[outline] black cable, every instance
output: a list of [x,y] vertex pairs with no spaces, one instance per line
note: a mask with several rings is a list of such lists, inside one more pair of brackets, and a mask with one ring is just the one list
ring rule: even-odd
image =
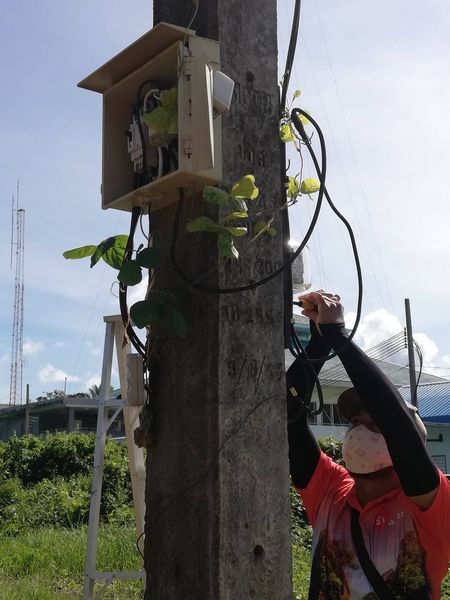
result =
[[[300,245],[297,249],[282,265],[282,266],[269,275],[262,279],[246,285],[230,288],[223,288],[206,286],[189,279],[180,268],[176,261],[176,243],[178,235],[178,228],[180,215],[184,197],[184,190],[180,188],[180,198],[175,215],[170,255],[172,266],[179,276],[191,287],[202,293],[221,294],[237,293],[253,289],[265,284],[278,276],[294,262],[306,245],[310,238],[318,220],[322,205],[325,187],[326,169],[326,147],[323,135],[317,123],[308,114],[308,118],[317,131],[320,143],[321,151],[322,166],[318,170],[318,175],[321,183],[315,210],[309,227]],[[208,275],[204,275],[196,281],[198,281]]]
[[141,187],[147,183],[147,154],[146,141],[144,137],[144,133],[141,121],[139,103],[136,108],[135,113],[139,134],[141,139],[142,153],[142,159],[143,163],[142,170],[142,181],[138,185],[138,187]]
[[[362,275],[359,256],[353,231],[349,223],[332,202],[325,185],[326,173],[326,148],[323,134],[317,122],[307,113],[296,107],[291,113],[291,117],[293,124],[307,148],[313,161],[320,183],[319,194],[314,214],[306,234],[299,247],[284,264],[270,275],[256,282],[243,286],[232,288],[217,288],[201,285],[191,280],[185,275],[176,262],[176,243],[178,232],[178,226],[181,209],[184,198],[184,191],[180,188],[180,197],[175,216],[170,255],[172,266],[181,278],[193,288],[203,293],[223,294],[228,293],[236,293],[255,288],[266,283],[279,275],[292,264],[306,245],[316,225],[322,204],[324,194],[331,209],[344,224],[349,235],[354,256],[357,273],[358,289],[357,309],[355,323],[345,343],[342,347],[327,356],[314,359],[304,358],[312,363],[327,361],[337,356],[344,351],[351,342],[356,332],[361,318],[363,289]],[[320,167],[318,160],[312,147],[311,142],[298,115],[302,115],[309,120],[316,130],[319,138],[322,160],[322,167]]]
[[423,354],[420,347],[414,339],[413,342],[414,346],[419,358],[419,365],[420,363],[419,369],[419,373],[416,382],[416,398],[419,384],[421,378],[423,366]]
[[[279,115],[280,119],[284,117],[286,112],[286,100],[295,53],[297,43],[300,20],[301,0],[296,0],[294,10],[289,44],[280,95]],[[292,277],[292,271],[291,266],[283,272],[283,286],[284,340],[285,347],[289,348],[292,352],[290,341],[290,325],[293,315],[293,309],[292,298],[293,294]],[[289,217],[287,211],[281,213],[281,222],[283,237],[283,262],[287,262],[288,254],[291,250],[288,246],[290,235]],[[285,185],[287,169],[286,168],[286,144],[280,141],[281,165],[280,182],[282,185],[281,198],[286,198],[286,193]]]
[[301,366],[304,372],[306,380],[308,380],[308,376],[306,370],[308,368],[313,377],[317,391],[319,403],[317,410],[313,411],[309,403],[307,410],[314,416],[322,412],[324,403],[322,386],[317,373],[312,364],[312,360],[308,358],[307,353],[295,329],[295,326],[292,322],[291,327],[291,339],[299,356]]
[[143,167],[142,172],[143,179],[141,183],[136,186],[139,187],[148,183],[147,179],[149,178],[147,172],[147,146],[141,121],[140,117],[140,113],[141,95],[144,88],[149,84],[156,85],[152,80],[146,80],[140,84],[136,96],[135,106],[133,111],[133,115],[135,116],[141,140],[142,152]]
[[291,340],[289,340],[289,342],[288,349],[291,354],[294,358],[295,359],[299,358],[299,354],[297,353],[296,349],[292,347],[293,345]]
[[301,0],[296,0],[292,25],[289,45],[284,73],[283,77],[280,107],[281,116],[283,116],[286,106],[286,100],[290,79],[295,53],[297,43],[300,20]]
[[[129,321],[129,316],[127,302],[127,285],[122,282],[119,282],[119,305],[123,323],[130,341],[135,349],[146,360],[145,347],[135,332]],[[130,227],[130,232],[128,237],[124,255],[123,264],[129,261],[132,257],[134,236],[136,228],[138,222],[142,211],[142,207],[133,207],[132,211]]]
[[141,140],[142,152],[142,161],[143,166],[142,169],[142,173],[143,179],[138,186],[138,188],[147,183],[147,154],[146,141],[145,139],[140,116],[140,112],[141,94],[144,87],[153,82],[150,80],[145,80],[139,87],[136,96],[136,101],[133,113],[136,119],[137,124]]
[[313,161],[320,183],[329,206],[336,215],[344,224],[348,232],[350,239],[356,267],[358,284],[358,290],[357,307],[355,323],[349,335],[345,344],[339,350],[332,353],[327,358],[307,359],[311,362],[320,362],[323,360],[329,360],[342,353],[352,340],[358,328],[361,316],[362,308],[363,287],[361,267],[355,239],[353,231],[349,223],[345,218],[338,210],[333,203],[326,188],[325,180],[309,138],[299,117],[301,115],[307,118],[314,126],[321,140],[324,138],[319,126],[309,114],[299,108],[295,108],[291,113],[291,117],[293,124],[307,148]]
[[[290,229],[289,214],[287,209],[286,196],[287,171],[286,162],[286,144],[279,139],[279,145],[281,158],[280,163],[280,214],[282,238],[282,253],[283,263],[285,262],[293,250],[289,243],[290,241]],[[283,323],[284,347],[291,349],[290,336],[290,327],[293,317],[293,305],[292,301],[293,295],[293,288],[292,265],[283,272]]]
[[135,544],[138,551],[140,555],[143,560],[145,559],[144,555],[141,550],[139,546],[139,542],[144,535],[145,535],[145,531],[143,532],[142,532],[136,540]]

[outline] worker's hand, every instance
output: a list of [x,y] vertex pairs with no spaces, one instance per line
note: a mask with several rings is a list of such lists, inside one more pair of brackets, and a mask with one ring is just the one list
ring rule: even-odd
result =
[[320,290],[316,292],[311,292],[303,295],[298,299],[305,303],[305,305],[302,311],[303,315],[309,318],[318,325],[323,324],[344,324],[344,309],[340,301],[340,295],[328,293]]

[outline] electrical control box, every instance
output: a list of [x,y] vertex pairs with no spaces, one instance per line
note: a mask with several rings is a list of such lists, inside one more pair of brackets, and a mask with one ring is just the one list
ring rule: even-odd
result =
[[[220,71],[219,42],[196,36],[194,31],[164,23],[160,23],[77,85],[83,88],[101,93],[103,97],[103,128],[102,207],[131,211],[134,206],[143,206],[145,212],[162,208],[176,201],[181,187],[189,194],[222,180],[222,162],[221,115],[231,100],[234,83]],[[168,106],[172,102],[172,119],[167,132],[158,131],[148,124],[148,115],[163,105],[165,99]],[[216,102],[213,94],[215,85],[217,89]],[[162,123],[167,115],[163,109]]]

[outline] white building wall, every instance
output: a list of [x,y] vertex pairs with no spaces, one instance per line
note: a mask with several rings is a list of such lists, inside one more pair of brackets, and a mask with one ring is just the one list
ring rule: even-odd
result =
[[[436,463],[446,474],[450,474],[450,423],[445,424],[425,423],[428,433],[427,448],[431,456]],[[442,435],[442,441],[437,441],[441,439]]]

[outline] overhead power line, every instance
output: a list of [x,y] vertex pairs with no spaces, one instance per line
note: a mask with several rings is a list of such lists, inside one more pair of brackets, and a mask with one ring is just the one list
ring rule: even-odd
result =
[[[405,333],[402,331],[365,351],[368,356],[376,360],[384,360],[390,356],[391,356],[406,348]],[[326,380],[335,380],[340,378],[347,379],[346,371],[342,365],[338,364],[329,368],[324,368],[321,373],[321,379]]]

